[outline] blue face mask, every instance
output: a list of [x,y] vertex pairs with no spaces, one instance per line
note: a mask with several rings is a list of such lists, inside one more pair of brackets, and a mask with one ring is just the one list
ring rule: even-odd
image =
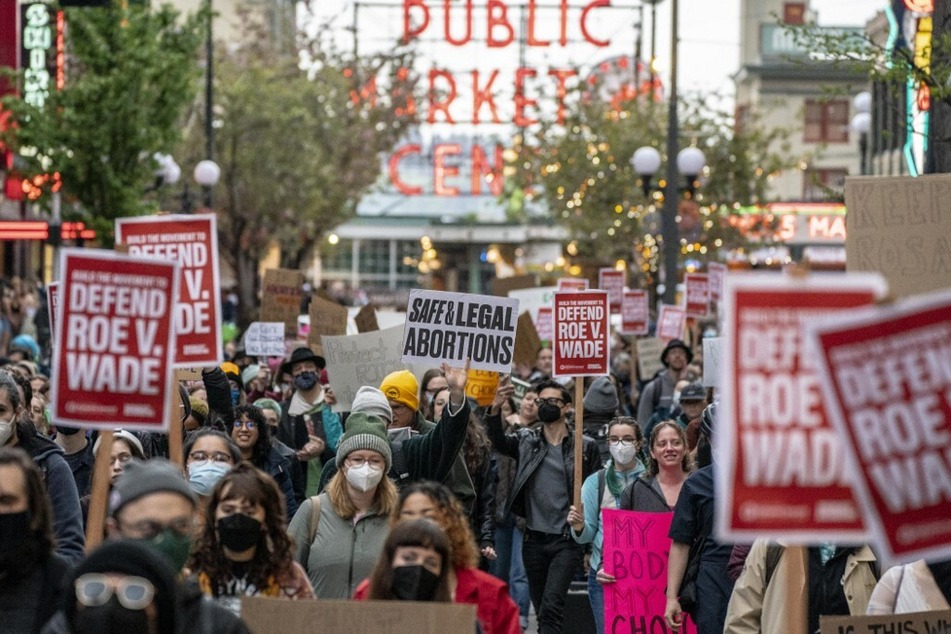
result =
[[318,377],[316,372],[306,371],[297,375],[294,379],[295,386],[300,390],[307,391],[313,388],[317,384]]
[[223,462],[207,461],[198,461],[188,465],[188,482],[192,489],[196,494],[204,496],[209,496],[220,479],[231,469],[231,465]]
[[231,391],[232,405],[236,407],[239,405],[240,396],[241,392],[239,388],[233,387],[232,386]]

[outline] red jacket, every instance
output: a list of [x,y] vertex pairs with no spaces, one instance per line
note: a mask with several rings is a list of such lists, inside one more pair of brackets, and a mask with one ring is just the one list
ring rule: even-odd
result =
[[[477,569],[463,568],[455,568],[457,582],[455,603],[473,604],[477,606],[477,618],[484,634],[520,634],[519,611],[509,594],[507,584],[493,576]],[[353,596],[357,600],[366,600],[369,589],[369,580],[364,580],[359,584]]]

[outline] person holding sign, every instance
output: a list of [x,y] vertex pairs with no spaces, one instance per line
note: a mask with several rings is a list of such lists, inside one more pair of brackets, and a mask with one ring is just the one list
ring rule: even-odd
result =
[[661,372],[642,389],[637,409],[637,420],[645,431],[656,421],[668,419],[674,405],[673,398],[677,382],[686,377],[686,368],[693,358],[693,352],[681,339],[673,339],[666,345],[661,354],[660,359],[666,370]]
[[604,596],[599,575],[603,575],[602,548],[603,532],[601,508],[619,509],[622,492],[631,485],[646,470],[638,458],[643,442],[640,427],[632,417],[615,417],[608,425],[607,445],[611,457],[606,466],[585,480],[581,492],[582,506],[580,510],[571,505],[567,518],[572,530],[571,537],[580,544],[592,544],[588,578],[588,595],[598,632],[604,632]]
[[[507,434],[503,431],[500,405],[515,392],[509,377],[503,377],[485,420],[490,438],[497,451],[516,460],[516,473],[504,512],[511,511],[527,520],[523,552],[531,599],[538,617],[540,634],[561,633],[564,621],[564,609],[571,580],[582,561],[584,548],[570,537],[567,518],[574,486],[574,434],[566,419],[571,403],[570,392],[553,380],[543,381],[536,386],[539,419],[544,423],[541,428]],[[585,437],[583,441],[582,477],[586,478],[601,468],[599,452],[595,440]]]

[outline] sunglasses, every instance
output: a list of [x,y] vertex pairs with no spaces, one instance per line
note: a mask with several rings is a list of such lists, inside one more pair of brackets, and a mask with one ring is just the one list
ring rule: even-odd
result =
[[132,610],[141,610],[151,604],[155,595],[155,588],[151,582],[143,578],[135,576],[127,576],[116,580],[102,574],[92,573],[87,573],[78,578],[75,582],[75,589],[77,601],[85,607],[95,607],[105,605],[113,595],[123,607]]

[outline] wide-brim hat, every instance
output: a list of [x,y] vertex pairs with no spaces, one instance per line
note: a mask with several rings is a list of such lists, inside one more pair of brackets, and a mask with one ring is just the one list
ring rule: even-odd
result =
[[282,374],[292,374],[292,369],[294,364],[306,361],[312,361],[316,364],[318,371],[326,367],[326,363],[324,358],[316,354],[308,347],[299,347],[292,352],[290,359],[281,365],[280,370]]
[[692,362],[693,357],[693,353],[689,347],[680,339],[672,339],[665,347],[661,355],[660,360],[666,368],[668,364],[667,361],[668,353],[672,350],[677,348],[682,349],[685,353],[688,364]]

